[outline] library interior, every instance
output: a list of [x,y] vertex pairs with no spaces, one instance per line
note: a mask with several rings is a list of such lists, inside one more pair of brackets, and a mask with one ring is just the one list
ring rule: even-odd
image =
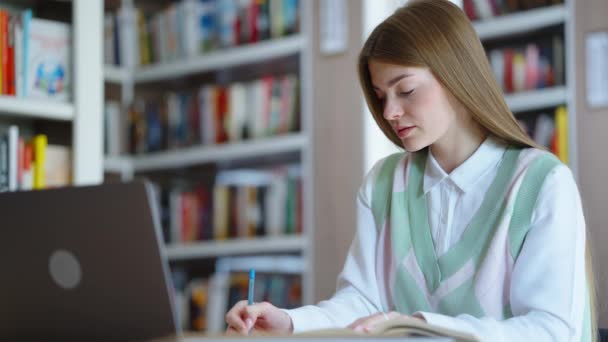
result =
[[[608,327],[608,243],[608,184],[600,181],[608,172],[608,160],[602,147],[608,118],[608,5],[602,0],[0,0],[0,214],[1,220],[0,265],[6,272],[0,284],[0,340],[153,340],[174,334],[193,340],[229,339],[231,308],[249,297],[249,307],[268,302],[293,319],[292,332],[299,332],[298,308],[317,304],[329,318],[313,328],[345,328],[330,316],[332,302],[318,303],[357,287],[356,280],[392,291],[369,316],[387,318],[399,310],[392,302],[394,273],[380,269],[424,264],[413,240],[415,254],[383,264],[381,230],[390,228],[395,214],[385,226],[361,214],[361,202],[369,214],[377,208],[363,186],[387,156],[417,154],[392,140],[374,111],[373,98],[383,96],[385,118],[390,101],[409,101],[376,84],[368,95],[360,68],[366,50],[372,56],[387,34],[368,40],[399,9],[420,3],[449,3],[459,7],[482,46],[488,68],[508,111],[533,144],[572,175],[575,195],[561,201],[571,210],[554,220],[547,218],[546,225],[565,217],[576,223],[583,248],[580,254],[574,241],[563,249],[568,256],[591,255],[592,277],[578,273],[593,304],[594,333]],[[480,207],[448,192],[435,195],[429,190],[426,203],[439,211],[428,210],[430,227],[445,225],[443,232],[424,228],[431,244],[456,244],[460,215]],[[494,323],[517,315],[517,304],[507,296],[524,291],[515,284],[505,284],[507,314]],[[443,310],[437,292],[454,290],[457,285],[443,283],[426,294],[431,309]],[[444,328],[458,329],[458,324],[444,325],[430,315],[414,315],[415,311],[401,313]],[[432,277],[416,266],[420,276],[407,280],[426,288]],[[395,138],[414,134],[425,131],[413,125],[392,133]],[[373,259],[365,259],[356,241],[367,243]],[[508,267],[506,279],[516,279],[517,258]],[[523,236],[522,255],[537,236]],[[446,71],[430,70],[432,76],[443,84]],[[395,209],[395,193],[382,205]],[[352,276],[352,264],[368,273]],[[560,340],[571,341],[582,332],[576,331]],[[553,264],[537,272],[559,272]],[[575,280],[563,291],[576,293]],[[539,252],[538,268],[549,254]],[[261,322],[250,329],[266,332]],[[458,167],[443,178],[457,177]],[[374,241],[359,241],[357,236],[373,237]],[[367,78],[373,76],[371,56]],[[373,273],[378,279],[358,279]],[[417,125],[414,113],[407,123]],[[578,265],[579,258],[562,265]],[[456,342],[467,338],[449,335]],[[566,273],[577,267],[563,266]]]

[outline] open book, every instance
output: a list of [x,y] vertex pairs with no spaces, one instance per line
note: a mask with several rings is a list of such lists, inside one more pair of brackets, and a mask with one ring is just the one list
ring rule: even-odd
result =
[[357,332],[348,328],[333,328],[310,331],[296,334],[296,336],[301,336],[312,337],[316,336],[320,337],[343,336],[359,336],[363,335],[370,336],[402,336],[413,337],[417,336],[432,337],[448,337],[460,342],[476,342],[480,340],[470,334],[441,327],[429,324],[420,319],[405,317],[397,317],[378,324],[371,332]]

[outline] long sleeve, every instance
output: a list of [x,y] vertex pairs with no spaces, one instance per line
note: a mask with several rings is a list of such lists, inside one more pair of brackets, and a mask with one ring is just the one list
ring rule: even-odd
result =
[[514,267],[510,287],[510,305],[514,317],[501,321],[489,317],[479,319],[466,314],[453,317],[433,313],[419,312],[414,315],[422,315],[429,323],[444,327],[467,331],[477,336],[484,341],[579,341],[582,333],[582,325],[585,301],[585,225],[580,197],[576,184],[568,168],[561,166],[551,172],[541,190],[532,218],[532,224]]
[[371,180],[378,168],[374,167],[367,177],[359,192],[357,199],[357,228],[355,236],[348,252],[344,267],[338,278],[336,292],[330,299],[320,302],[316,305],[310,305],[286,311],[292,319],[294,327],[294,332],[334,327],[344,327],[361,317],[370,315],[379,311],[381,306],[375,268],[375,258],[378,238],[372,213],[369,204],[369,195],[371,191]]

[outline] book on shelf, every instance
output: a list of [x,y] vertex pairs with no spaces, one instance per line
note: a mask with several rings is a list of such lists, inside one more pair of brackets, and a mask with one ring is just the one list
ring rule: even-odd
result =
[[121,104],[116,101],[106,101],[104,107],[104,152],[106,156],[118,156],[124,153],[126,144],[126,121],[123,115],[123,110]]
[[190,243],[198,241],[219,241],[228,239],[291,235],[302,233],[302,198],[301,169],[296,164],[267,170],[247,169],[224,171],[219,172],[213,185],[205,184],[180,184],[159,190],[165,239],[167,243]]
[[500,16],[524,11],[532,9],[546,7],[554,5],[562,4],[564,0],[463,0],[462,5],[463,9],[467,16],[472,21],[485,20]]
[[32,18],[29,27],[29,36],[24,37],[28,42],[29,50],[27,54],[28,58],[24,64],[27,71],[25,96],[30,98],[58,100],[63,102],[70,100],[71,86],[71,29],[68,24],[44,19]]
[[553,35],[524,45],[514,46],[490,50],[488,54],[493,73],[497,81],[505,93],[514,93],[563,85],[565,81],[564,76],[564,62],[563,39],[560,35]]
[[568,164],[568,124],[567,111],[564,106],[560,106],[555,109],[553,115],[544,110],[536,113],[520,113],[517,117],[518,121],[522,127],[534,141],[540,145],[545,147],[559,158],[564,163]]
[[62,22],[43,19],[33,17],[31,9],[22,9],[16,8],[0,8],[0,94],[5,95],[66,102],[71,99],[71,26]]
[[12,125],[4,132],[0,132],[0,192],[49,188],[69,185],[71,181],[71,152],[68,147],[48,144],[46,135],[39,134],[30,139],[20,136],[18,126]]
[[[248,272],[242,268],[226,268],[225,265],[234,264],[233,259],[239,264],[243,264],[241,258],[227,257],[217,259],[214,273],[205,275],[193,275],[178,267],[174,268],[171,273],[174,286],[174,301],[178,315],[178,324],[186,331],[206,332],[215,334],[223,332],[225,328],[224,318],[226,313],[236,302],[247,298],[248,286]],[[256,269],[256,278],[254,290],[255,302],[268,301],[279,307],[286,308],[294,308],[302,305],[302,283],[301,274],[296,272],[287,272],[283,269],[273,268],[267,260],[272,257],[274,264],[283,262],[287,264],[298,265],[299,257],[295,256],[277,255],[279,256],[256,256],[246,257],[246,267]]]
[[107,65],[134,66],[164,63],[196,57],[212,51],[290,35],[299,31],[299,0],[182,0],[170,4],[160,11],[148,11],[138,8],[123,6],[116,13],[106,12],[104,19],[104,60]]
[[[253,81],[232,83],[225,86],[207,84],[201,86],[196,90],[190,90],[167,93],[163,96],[152,98],[137,97],[128,110],[129,114],[125,124],[127,128],[128,152],[132,154],[140,154],[190,146],[211,145],[274,136],[299,131],[299,90],[298,79],[294,74],[277,76],[267,76]],[[123,125],[117,105],[110,102],[105,112],[107,127],[119,128]],[[116,153],[115,148],[121,148],[121,141],[107,141],[108,152]],[[107,134],[106,139],[123,139],[116,132]]]

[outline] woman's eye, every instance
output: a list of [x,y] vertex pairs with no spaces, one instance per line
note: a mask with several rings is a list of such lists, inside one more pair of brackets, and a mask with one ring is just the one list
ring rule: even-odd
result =
[[399,94],[403,96],[407,96],[411,95],[414,91],[414,89],[411,90],[406,92],[402,92]]

